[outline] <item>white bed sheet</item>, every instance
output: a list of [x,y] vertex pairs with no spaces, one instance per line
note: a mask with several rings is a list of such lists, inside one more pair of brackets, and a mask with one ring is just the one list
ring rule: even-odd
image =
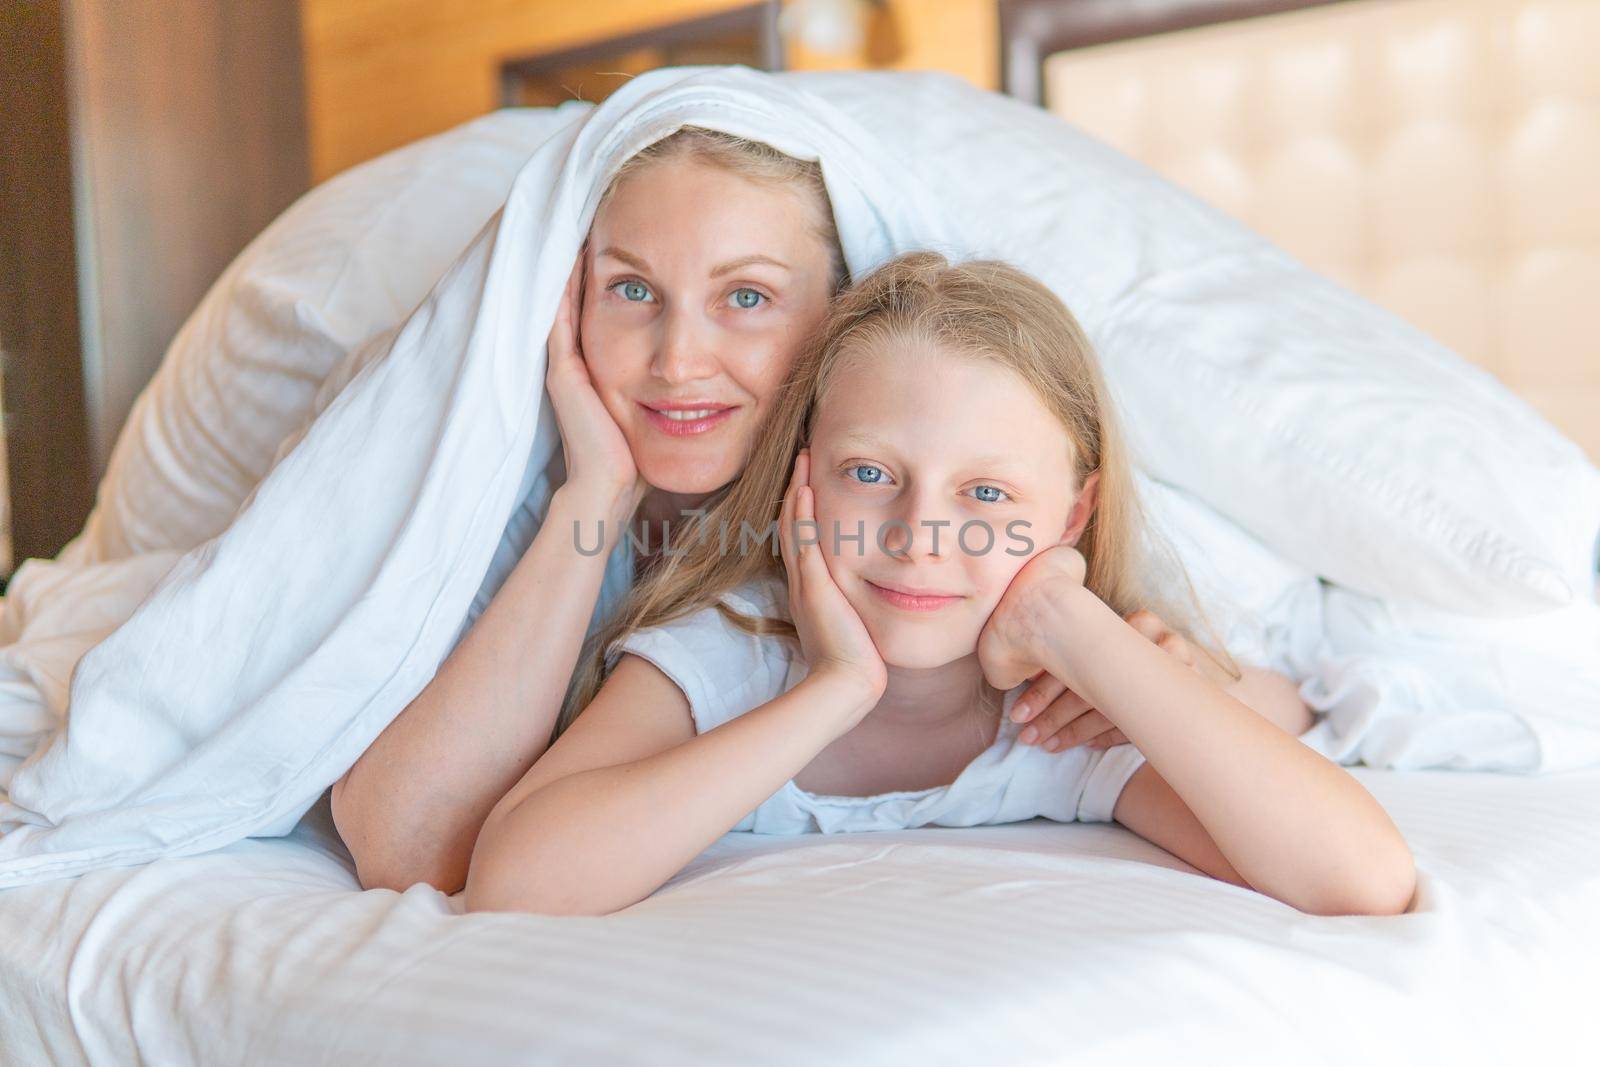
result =
[[1421,884],[1411,914],[1392,918],[1317,918],[1203,876],[1117,826],[1033,822],[1002,827],[783,838],[728,834],[656,895],[615,917],[581,918],[458,914],[457,901],[426,887],[360,892],[323,800],[287,839],[249,839],[217,852],[0,891],[0,1059],[6,1064],[154,1064],[901,1063],[1264,1063],[1569,1062],[1591,1036],[1600,939],[1600,770],[1531,778],[1452,772],[1398,772],[1355,769],[1395,817],[1417,855]]

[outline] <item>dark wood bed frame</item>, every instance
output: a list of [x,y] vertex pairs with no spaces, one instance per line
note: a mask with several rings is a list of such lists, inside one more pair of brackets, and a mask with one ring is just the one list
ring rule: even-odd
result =
[[602,61],[637,50],[662,49],[726,34],[745,33],[752,39],[753,51],[748,63],[758,69],[775,71],[783,69],[783,54],[779,29],[780,0],[759,0],[738,7],[572,48],[503,61],[500,71],[502,106],[516,106],[522,103],[520,87],[525,80],[559,72],[586,62]]

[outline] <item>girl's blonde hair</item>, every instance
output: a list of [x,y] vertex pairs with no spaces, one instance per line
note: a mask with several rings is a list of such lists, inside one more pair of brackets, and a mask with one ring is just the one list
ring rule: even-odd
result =
[[649,145],[624,161],[601,194],[597,214],[626,179],[665,162],[687,160],[717,167],[761,185],[797,188],[812,206],[812,230],[829,251],[833,292],[840,288],[847,276],[843,253],[820,164],[791,157],[765,143],[702,127],[686,126]]
[[598,692],[606,674],[605,651],[632,633],[714,606],[744,632],[795,637],[792,621],[744,616],[721,602],[721,595],[751,580],[785,576],[777,551],[744,551],[743,531],[764,532],[778,520],[795,455],[810,443],[820,404],[846,360],[869,359],[888,343],[911,341],[903,350],[926,350],[991,361],[1018,374],[1060,421],[1071,440],[1076,491],[1098,470],[1098,502],[1077,544],[1087,563],[1085,585],[1122,617],[1141,608],[1153,611],[1236,678],[1238,670],[1219,642],[1198,637],[1201,627],[1211,634],[1188,577],[1169,548],[1147,528],[1132,480],[1130,460],[1093,350],[1077,319],[1047,287],[1020,270],[996,261],[970,261],[953,266],[936,253],[920,252],[897,257],[837,297],[827,317],[791,369],[756,437],[743,473],[705,513],[676,532],[671,551],[637,584],[611,621],[587,645],[555,732],[559,735]]

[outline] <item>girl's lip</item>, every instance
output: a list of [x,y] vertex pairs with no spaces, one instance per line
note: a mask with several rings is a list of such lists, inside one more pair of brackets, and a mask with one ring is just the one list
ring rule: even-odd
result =
[[[673,402],[654,407],[643,403],[639,404],[649,424],[671,436],[691,436],[707,432],[726,422],[738,406],[728,406],[711,403],[691,404]],[[687,420],[669,418],[663,411],[710,410],[712,414],[699,418]]]
[[878,585],[870,580],[865,581],[879,597],[894,606],[907,610],[921,612],[935,611],[963,598],[953,595],[916,595]]

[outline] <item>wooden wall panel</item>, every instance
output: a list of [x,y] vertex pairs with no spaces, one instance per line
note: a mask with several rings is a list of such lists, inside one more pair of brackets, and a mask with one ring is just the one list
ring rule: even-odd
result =
[[[464,122],[499,106],[499,67],[506,59],[576,46],[742,5],[748,0],[609,0],[605,3],[578,4],[563,0],[478,0],[469,4],[443,4],[430,0],[301,0],[312,169],[318,181],[389,149]],[[888,0],[903,51],[891,68],[947,70],[989,89],[998,85],[998,23],[993,0]],[[793,53],[785,65],[797,69],[855,69],[874,64],[864,48],[861,55],[838,57]]]
[[564,48],[741,5],[747,0],[609,0],[605,3],[576,4],[559,0],[481,0],[466,4],[444,4],[429,0],[301,0],[312,174],[320,180],[387,150],[469,120],[499,106],[499,64],[520,55]]
[[60,0],[40,0],[34,3],[0,5],[0,279],[0,372],[4,378],[4,421],[13,558],[53,553],[78,528],[93,502],[94,483],[80,341],[66,41]]
[[900,50],[897,58],[884,62],[873,55],[875,42],[869,39],[857,54],[842,56],[815,55],[798,48],[790,52],[788,65],[791,69],[810,70],[860,69],[937,70],[961,76],[981,88],[998,89],[1000,75],[999,24],[995,0],[888,0],[886,24]]
[[132,403],[155,369],[179,326],[232,258],[309,185],[297,0],[165,0],[161,3],[127,3],[122,0],[77,0],[71,5],[78,120],[75,133],[85,194],[80,204],[93,240],[93,302],[89,309],[85,364],[94,420],[91,431],[98,468],[103,464]]
[[128,408],[154,371],[176,331],[232,257],[309,185],[298,0],[167,0],[157,3],[116,0],[33,0],[0,7],[0,299],[0,327],[15,558],[51,557],[80,529]]

